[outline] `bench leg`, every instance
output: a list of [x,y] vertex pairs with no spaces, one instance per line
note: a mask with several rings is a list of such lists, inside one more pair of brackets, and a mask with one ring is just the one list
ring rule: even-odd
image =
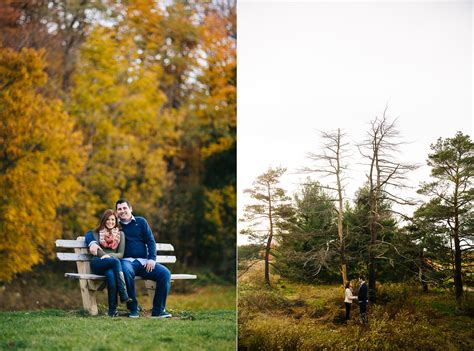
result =
[[[98,310],[96,298],[96,284],[94,282],[80,279],[80,283],[81,293],[83,304],[84,309],[92,316],[98,315]],[[90,274],[91,272],[90,261],[78,261],[76,262],[79,275],[80,274]],[[75,248],[74,251],[78,254],[87,254],[88,252],[87,248]],[[81,239],[83,242],[84,238]]]
[[145,280],[145,284],[148,294],[150,297],[153,302],[153,300],[156,286],[156,282],[151,280]]
[[82,300],[84,309],[91,315],[93,316],[98,315],[98,310],[96,298],[96,291],[90,290],[88,286],[88,282],[85,280],[80,280],[80,284]]

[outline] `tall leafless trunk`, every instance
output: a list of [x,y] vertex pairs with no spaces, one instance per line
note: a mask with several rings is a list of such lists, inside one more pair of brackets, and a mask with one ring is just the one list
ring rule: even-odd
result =
[[343,229],[343,191],[341,175],[342,170],[341,159],[341,133],[339,128],[337,131],[337,141],[336,145],[337,149],[336,156],[336,186],[338,198],[338,205],[337,222],[338,234],[340,242],[340,267],[343,283],[344,287],[348,281],[347,272],[347,265],[345,251],[345,239]]
[[345,148],[348,144],[343,142],[344,135],[339,128],[337,131],[329,132],[321,132],[321,137],[323,138],[322,153],[308,153],[308,158],[316,163],[314,167],[305,167],[302,172],[313,173],[320,173],[324,176],[328,176],[333,177],[333,187],[324,187],[335,193],[335,197],[337,218],[337,227],[339,242],[339,253],[340,271],[343,284],[345,285],[348,281],[346,256],[345,247],[345,242],[346,238],[343,229],[343,220],[344,210],[343,206],[344,198],[344,172],[347,168],[343,161],[347,155]]
[[370,242],[368,248],[368,253],[369,299],[375,302],[376,298],[376,265],[377,255],[376,251],[379,245],[379,231],[384,229],[380,226],[381,209],[381,205],[383,201],[400,204],[413,204],[410,200],[404,199],[390,192],[389,188],[400,188],[405,187],[406,173],[411,170],[416,169],[417,165],[404,164],[394,159],[393,155],[401,144],[395,140],[400,134],[395,127],[395,122],[389,122],[386,114],[388,106],[386,107],[381,118],[378,117],[371,122],[371,129],[368,133],[368,137],[363,143],[359,145],[359,150],[364,158],[368,159],[369,170],[367,176],[368,180],[369,202],[368,227],[370,234]]

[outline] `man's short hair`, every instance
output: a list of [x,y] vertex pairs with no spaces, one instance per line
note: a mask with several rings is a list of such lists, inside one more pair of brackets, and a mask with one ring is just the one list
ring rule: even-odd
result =
[[365,280],[365,279],[364,275],[359,275],[359,279],[363,280],[364,282]]
[[129,208],[131,207],[129,202],[125,199],[124,198],[120,198],[120,199],[116,201],[115,207],[117,210],[117,207],[119,204],[126,203]]

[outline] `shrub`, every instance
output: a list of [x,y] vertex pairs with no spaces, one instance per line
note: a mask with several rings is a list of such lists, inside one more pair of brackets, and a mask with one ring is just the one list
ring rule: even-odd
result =
[[469,316],[474,316],[474,301],[473,296],[469,296],[469,292],[466,292],[465,295],[458,306],[457,310],[459,314],[463,314]]
[[400,311],[392,319],[382,306],[374,306],[369,315],[369,324],[367,327],[361,326],[354,327],[354,332],[350,334],[352,338],[351,342],[356,344],[360,349],[373,350],[444,350],[449,349],[446,338],[437,330],[432,326],[424,315],[418,313],[412,314],[405,310]]
[[[369,326],[363,326],[360,321],[357,305],[353,306],[352,320],[346,325],[341,325],[344,320],[344,304],[340,286],[317,286],[297,283],[281,280],[279,287],[272,290],[259,288],[250,285],[238,286],[241,293],[239,299],[239,350],[430,350],[472,349],[471,331],[465,325],[469,317],[455,317],[455,302],[446,292],[423,294],[415,291],[415,287],[389,283],[378,286],[379,300],[382,304],[369,304]],[[452,312],[448,321],[445,316],[432,306],[443,302],[443,310],[449,307]],[[472,298],[462,303],[464,314],[472,310]],[[455,324],[450,318],[457,318]]]
[[259,311],[280,310],[290,307],[291,303],[284,297],[280,295],[276,292],[272,290],[266,289],[260,290],[246,290],[240,291],[239,296],[239,301],[238,303],[239,309],[255,312]]
[[383,284],[377,284],[377,303],[387,303],[391,301],[395,301],[397,300],[401,301],[405,301],[408,297],[412,289],[411,287],[403,283],[385,283]]
[[307,316],[311,318],[319,318],[325,316],[328,310],[326,306],[323,304],[312,304],[311,306],[307,307],[306,312]]
[[[239,286],[247,285],[254,288],[267,288],[265,283],[263,270],[264,270],[264,260],[257,262],[251,266],[251,268],[246,271],[245,269],[239,270],[238,275],[238,282]],[[277,285],[280,279],[280,276],[276,274],[270,274],[270,283],[273,287]],[[241,263],[242,267],[253,264],[247,261],[242,261]]]
[[335,342],[332,331],[317,328],[310,320],[302,319],[295,323],[294,319],[286,317],[274,317],[266,315],[257,317],[252,320],[247,322],[243,328],[239,329],[239,349],[258,350],[317,350],[332,349]]
[[385,307],[376,305],[369,310],[369,326],[364,326],[357,322],[348,326],[339,327],[330,322],[326,323],[316,322],[306,316],[296,321],[294,318],[269,314],[255,314],[251,318],[239,321],[239,348],[250,350],[345,350],[353,349],[374,350],[439,350],[454,349],[453,345],[448,343],[446,335],[429,323],[427,317],[419,313],[413,314],[406,310],[399,311],[393,318],[385,311]]

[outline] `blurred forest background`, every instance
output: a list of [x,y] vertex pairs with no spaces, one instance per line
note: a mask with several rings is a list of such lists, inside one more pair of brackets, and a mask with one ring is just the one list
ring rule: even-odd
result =
[[3,290],[16,276],[26,283],[33,276],[43,276],[48,267],[58,270],[60,277],[65,271],[55,259],[54,241],[59,238],[74,238],[97,225],[100,215],[120,197],[130,200],[135,214],[147,217],[158,242],[171,242],[175,247],[180,270],[204,272],[220,281],[235,282],[236,202],[236,29],[235,1],[193,1],[47,0],[23,1],[6,0],[0,3],[0,259],[3,263],[0,274]]

